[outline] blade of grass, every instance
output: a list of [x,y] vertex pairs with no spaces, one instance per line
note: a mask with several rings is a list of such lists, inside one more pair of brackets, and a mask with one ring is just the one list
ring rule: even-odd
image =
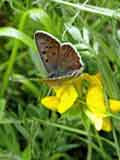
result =
[[22,32],[21,32],[18,30],[14,28],[10,27],[1,27],[0,30],[0,37],[8,37],[17,39],[21,41],[29,47],[34,51],[36,51],[36,48],[34,44],[32,39],[28,36]]
[[[32,119],[28,119],[20,120],[12,120],[8,119],[0,120],[0,124],[18,124],[16,123],[21,124],[25,124],[23,123],[28,122],[32,123],[30,122],[35,121],[44,125],[48,125],[52,127],[59,128],[69,132],[81,135],[87,136],[88,134],[87,132],[82,130],[70,127],[69,127],[65,125],[60,124],[49,121],[44,120],[36,118]],[[115,148],[115,146],[114,142],[110,141],[110,140],[103,137],[100,137],[101,140],[107,143],[112,147]],[[95,134],[91,134],[92,137],[95,138],[96,138],[96,135]]]
[[109,9],[107,8],[103,8],[91,5],[87,5],[87,4],[84,5],[80,3],[78,4],[71,3],[66,1],[60,0],[50,0],[52,1],[60,4],[63,5],[69,6],[80,10],[86,11],[92,13],[96,13],[97,14],[106,16],[118,19],[120,18],[120,13],[116,10]]

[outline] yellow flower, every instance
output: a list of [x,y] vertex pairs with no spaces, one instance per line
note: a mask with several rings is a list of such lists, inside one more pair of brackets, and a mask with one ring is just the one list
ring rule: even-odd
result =
[[42,99],[41,103],[49,109],[56,111],[60,113],[63,113],[69,109],[73,104],[78,96],[77,92],[72,84],[62,84],[59,86],[53,86],[54,91],[55,89],[56,96],[48,96]]
[[[100,75],[97,74],[96,76],[90,76],[90,74],[87,78],[90,82],[90,84],[87,95],[86,96],[86,101],[88,108],[88,110],[86,110],[86,113],[93,123],[95,127],[98,131],[102,130],[107,131],[111,131],[112,127],[110,119],[108,116],[107,107],[104,100],[104,94],[101,81]],[[120,110],[120,101],[111,99],[109,101],[109,108],[111,112],[119,112]]]
[[94,125],[97,131],[103,130],[108,132],[111,131],[112,127],[111,122],[109,117],[106,117],[98,116],[94,113],[89,111],[90,110],[86,110],[86,113],[88,117]]
[[[91,120],[95,127],[98,131],[102,130],[107,131],[111,131],[112,127],[111,121],[109,115],[108,117],[108,112],[107,107],[104,100],[104,93],[100,74],[98,73],[95,75],[90,75],[86,73],[84,73],[79,77],[75,79],[69,83],[65,82],[58,85],[54,85],[57,83],[53,83],[49,86],[53,88],[56,94],[55,96],[48,96],[42,99],[42,104],[47,107],[47,108],[57,112],[62,113],[66,112],[74,103],[76,100],[78,96],[77,90],[78,91],[80,91],[82,86],[82,82],[83,80],[87,80],[89,82],[88,91],[86,97],[86,103],[88,107],[86,109],[85,107],[85,112],[90,120]],[[111,112],[119,112],[120,110],[120,101],[118,100],[113,99],[109,99],[109,108]]]
[[88,108],[90,111],[96,114],[96,116],[105,116],[106,112],[106,109],[104,101],[104,97],[103,92],[101,88],[97,86],[96,86],[94,87],[93,87],[89,89],[88,88],[88,93],[86,97],[86,100]]

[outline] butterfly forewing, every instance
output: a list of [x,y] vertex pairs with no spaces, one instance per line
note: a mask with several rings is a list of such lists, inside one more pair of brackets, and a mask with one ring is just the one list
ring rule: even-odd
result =
[[56,72],[58,63],[58,61],[59,57],[58,59],[59,54],[58,54],[60,49],[60,45],[59,41],[53,38],[53,37],[46,33],[41,31],[35,33],[35,37],[37,45],[40,55],[41,58],[46,68],[46,69],[48,72],[50,74],[54,72]]

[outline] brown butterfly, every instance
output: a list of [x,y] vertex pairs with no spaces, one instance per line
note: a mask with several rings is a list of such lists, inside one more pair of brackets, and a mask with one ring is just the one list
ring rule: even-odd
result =
[[43,31],[37,31],[35,34],[35,38],[38,50],[39,50],[40,56],[45,67],[48,73],[48,78],[45,80],[48,82],[53,83],[57,81],[57,82],[61,82],[64,80],[70,79],[74,77],[78,77],[82,72],[84,67],[83,62],[82,62],[80,57],[75,48],[69,43],[62,43],[61,45],[60,41],[48,33]]

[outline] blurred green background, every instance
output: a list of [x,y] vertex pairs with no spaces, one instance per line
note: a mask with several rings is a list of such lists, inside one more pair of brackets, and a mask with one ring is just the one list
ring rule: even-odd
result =
[[[71,42],[76,47],[80,54],[85,65],[85,71],[91,74],[95,74],[99,70],[103,78],[106,94],[110,97],[120,99],[120,17],[120,11],[119,13],[120,4],[119,0],[111,1],[113,0],[90,0],[86,1],[82,0],[67,0],[63,1],[59,0],[0,0],[0,160],[87,160],[99,160],[103,159],[114,160],[120,159],[120,131],[119,112],[117,115],[113,115],[113,120],[114,126],[113,131],[109,133],[101,132],[98,133],[89,123],[83,115],[81,115],[82,110],[73,109],[64,115],[60,115],[52,112],[42,106],[40,103],[41,98],[52,93],[46,85],[36,79],[47,76],[46,70],[42,64],[35,44],[34,36],[35,30],[43,30],[52,34],[58,38],[62,42]],[[108,11],[106,8],[112,9]],[[81,10],[80,6],[84,8]]]

